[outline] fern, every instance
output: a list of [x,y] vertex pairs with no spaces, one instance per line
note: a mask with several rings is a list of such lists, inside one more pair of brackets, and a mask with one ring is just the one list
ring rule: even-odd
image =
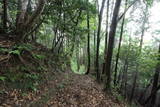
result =
[[19,50],[13,50],[8,53],[10,54],[16,55],[20,56],[21,51]]

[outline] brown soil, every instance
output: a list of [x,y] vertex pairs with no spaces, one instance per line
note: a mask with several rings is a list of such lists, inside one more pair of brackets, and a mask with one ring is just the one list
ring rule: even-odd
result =
[[16,96],[18,92],[16,93],[14,97],[11,97],[13,99],[9,99],[10,97],[7,99],[0,104],[1,105],[0,107],[126,107],[125,104],[123,104],[114,100],[108,95],[104,95],[106,94],[102,91],[102,87],[91,77],[87,75],[80,75],[76,74],[69,72],[71,73],[65,72],[67,73],[54,73],[54,75],[48,75],[48,80],[44,82],[44,84],[40,86],[39,91],[33,93],[29,93],[28,95],[24,97]]

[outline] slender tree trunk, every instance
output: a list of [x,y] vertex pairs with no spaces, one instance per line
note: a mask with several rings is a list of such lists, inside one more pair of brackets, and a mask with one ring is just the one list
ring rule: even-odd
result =
[[[124,14],[121,26],[120,38],[119,38],[118,51],[116,57],[115,71],[114,78],[114,84],[116,87],[117,77],[117,70],[119,58],[121,46],[122,38],[124,29],[123,31],[124,28],[125,16]],[[126,0],[125,7],[125,9],[124,12],[127,8],[127,4],[128,0]]]
[[[129,46],[127,51],[127,55],[124,62],[123,73],[122,77],[121,86],[120,85],[121,88],[119,89],[123,89],[124,87],[124,94],[127,95],[125,94],[126,92],[127,78],[128,67],[129,65],[128,58],[130,53],[131,43],[131,38],[130,36],[129,42]],[[121,90],[121,92],[122,92],[122,91]]]
[[131,95],[129,99],[129,101],[131,104],[134,96],[135,90],[137,83],[137,79],[138,73],[137,69],[138,71],[138,66],[136,66],[136,70],[134,74],[134,80],[133,78],[134,82],[133,80],[133,86],[131,91]]
[[[107,3],[107,7],[106,20],[106,30],[105,39],[105,43],[104,56],[104,60],[107,58],[105,57],[107,57],[105,53],[107,53],[106,50],[107,52],[108,40],[108,33],[109,19],[109,6],[110,0],[108,0]],[[104,61],[103,65],[102,74],[104,74],[105,70],[105,65],[106,65],[105,61]]]
[[[75,46],[75,44],[74,44],[76,40],[76,32],[73,33],[73,37],[72,40],[73,42],[70,53],[70,56],[72,56]],[[75,27],[76,26],[79,24],[79,20],[81,16],[82,12],[82,10],[79,10],[79,13],[77,19],[75,23]],[[74,27],[74,31],[76,30]]]
[[[160,89],[160,85],[158,86],[157,87],[151,94],[144,103],[144,105],[148,103],[150,99],[154,98],[152,97],[156,97],[155,96]],[[154,107],[154,105],[149,106],[151,105],[147,106],[150,107]]]
[[[124,77],[125,80],[124,80],[124,97],[126,98],[127,97],[127,80],[128,80],[128,66],[129,66],[128,58],[127,58],[126,67],[125,67],[125,71],[124,71],[125,72],[125,76]],[[129,54],[129,53],[128,53]],[[127,57],[128,57],[128,56]]]
[[122,94],[123,91],[123,87],[124,83],[125,79],[124,81],[125,76],[125,72],[126,62],[127,64],[126,59],[124,65],[122,68],[122,74],[120,87],[120,91]]
[[[90,21],[89,16],[89,8],[87,11],[87,22],[88,34],[87,38],[88,40],[87,45],[88,59],[88,66],[86,74],[89,74],[90,70],[90,23],[89,19]],[[87,4],[89,5],[89,1],[87,0]]]
[[118,84],[119,84],[122,79],[123,69],[123,67],[121,67],[120,70],[118,77],[117,85]]
[[151,79],[149,84],[145,87],[145,89],[141,94],[138,100],[138,101],[141,105],[143,103],[142,98],[143,100],[144,96],[146,93],[151,84],[152,80],[153,79]]
[[79,55],[79,47],[80,49],[79,44],[77,44],[76,56],[77,58],[76,57],[77,61],[77,67],[78,73],[80,68],[80,63],[79,58],[80,60]]
[[[94,61],[93,65],[96,66],[96,31],[94,29]],[[94,68],[94,70],[95,70],[95,69]]]
[[158,53],[159,55],[157,59],[158,61],[156,68],[156,69],[153,80],[153,84],[151,92],[152,94],[151,101],[149,102],[149,106],[152,107],[154,107],[156,100],[156,92],[154,92],[158,87],[159,78],[160,76],[159,77],[160,73],[160,43],[159,45],[159,49]]
[[[95,72],[96,70],[96,30],[94,30],[94,50],[93,48],[94,53],[94,57],[93,64],[94,68],[93,68]],[[99,10],[99,7],[97,3],[99,2],[96,0],[95,1],[95,5],[97,10]],[[94,26],[98,27],[96,26],[97,24],[97,17],[95,17],[95,18]]]
[[109,38],[108,49],[106,55],[107,53],[106,64],[106,76],[107,74],[106,88],[107,90],[110,89],[111,77],[111,64],[112,60],[113,48],[115,35],[117,26],[117,20],[120,8],[121,0],[116,0],[115,6],[113,14],[111,26],[109,34]]
[[56,44],[57,32],[57,26],[54,30],[54,37],[52,41],[52,47],[51,51],[54,52],[55,44]]
[[99,51],[100,39],[101,25],[103,12],[105,3],[106,0],[103,0],[102,3],[102,4],[99,15],[98,16],[98,25],[97,38],[97,44],[96,57],[96,63],[95,68],[96,72],[97,80],[100,81],[100,77],[99,66]]
[[[147,21],[147,17],[146,13],[148,12],[148,8],[147,5],[144,13],[144,19],[142,25],[142,32],[141,36],[139,49],[138,56],[142,55],[141,54],[143,43],[143,39],[145,31],[145,25]],[[138,74],[139,65],[137,61],[136,64],[136,69],[134,77],[133,85],[130,98],[129,101],[131,104],[134,96],[134,94],[137,82]]]
[[3,27],[6,31],[7,27],[7,7],[8,3],[7,5],[8,1],[9,0],[3,0]]
[[61,52],[59,51],[63,49],[64,38],[64,34],[63,36],[60,43],[58,50],[58,54]]

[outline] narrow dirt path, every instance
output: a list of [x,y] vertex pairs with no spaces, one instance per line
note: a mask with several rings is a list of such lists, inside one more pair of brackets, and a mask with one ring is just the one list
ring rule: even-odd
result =
[[0,107],[126,107],[125,105],[119,102],[114,100],[103,92],[101,87],[93,78],[88,75],[81,75],[75,74],[71,72],[64,72],[66,73],[60,72],[54,72],[50,74],[47,74],[44,83],[40,85],[39,89],[35,92],[30,92],[24,96],[20,94],[21,93],[17,90],[10,91],[8,92],[4,95],[0,96]]
[[104,92],[102,91],[102,87],[96,83],[94,79],[87,75],[80,75],[72,73],[67,74],[66,72],[65,77],[62,83],[62,84],[59,85],[59,89],[56,91],[55,96],[52,97],[47,103],[46,107],[125,107],[125,106],[117,102],[116,103],[109,97],[105,96]]

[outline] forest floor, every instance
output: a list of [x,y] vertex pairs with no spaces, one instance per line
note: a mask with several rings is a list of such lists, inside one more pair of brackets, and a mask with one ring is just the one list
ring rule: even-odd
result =
[[48,81],[47,84],[48,87],[44,87],[46,88],[42,95],[40,96],[38,100],[32,101],[31,103],[27,104],[28,106],[37,107],[125,107],[125,105],[115,100],[109,96],[105,95],[105,94],[102,90],[102,88],[94,79],[87,75],[81,75],[69,72],[65,72],[67,73],[61,73],[55,74],[54,79]]
[[96,82],[93,78],[87,75],[80,75],[72,73],[66,73],[63,81],[64,87],[57,91],[55,97],[51,98],[47,103],[48,106],[57,107],[124,107],[124,105],[119,103],[119,102],[114,100],[110,97],[106,95],[105,94],[102,90],[103,88],[97,83]]
[[91,76],[87,75],[81,75],[70,72],[64,72],[66,73],[60,72],[55,72],[47,76],[47,81],[46,81],[38,88],[40,89],[35,92],[31,92],[24,95],[24,93],[20,95],[19,96],[20,91],[14,90],[13,90],[9,92],[6,91],[3,95],[0,96],[0,107],[126,107],[125,104],[121,103],[110,96],[105,94],[102,90],[102,86],[99,85]]
[[[62,66],[64,59],[60,59],[60,61],[57,61],[56,57],[50,57],[50,55],[43,59],[39,57],[46,54],[41,54],[42,50],[37,49],[44,49],[44,52],[48,52],[46,48],[38,44],[33,45],[33,50],[26,51],[30,45],[24,45],[23,54],[19,55],[16,52],[23,53],[17,49],[22,48],[22,46],[15,49],[17,50],[12,50],[11,46],[7,44],[13,44],[9,42],[0,41],[1,48],[2,47],[6,47],[3,50],[7,49],[7,53],[15,53],[12,55],[8,54],[13,57],[14,61],[7,61],[11,58],[7,56],[7,60],[5,64],[0,66],[0,70],[4,70],[5,66],[11,69],[11,71],[1,72],[0,77],[0,107],[125,107],[125,104],[117,100],[116,99],[116,95],[106,94],[103,90],[103,86],[97,83],[93,77],[89,75],[82,75],[76,74],[67,69],[66,73],[59,69],[61,65]],[[42,72],[38,71],[33,72],[33,71],[27,68],[30,64],[30,67],[38,68],[39,66],[43,66],[47,68],[46,70]],[[24,71],[29,70],[32,72],[24,72],[19,69],[18,71],[13,67],[23,67]],[[6,55],[6,51],[2,51],[0,54],[1,58],[5,58],[1,55]],[[36,55],[39,59],[32,58]],[[15,57],[17,56],[21,56],[20,58]],[[23,62],[24,65],[22,66],[21,62]],[[30,53],[24,53],[28,51]],[[55,60],[57,62],[51,62]],[[46,66],[48,65],[54,65],[52,66]],[[6,43],[2,45],[1,43]]]

